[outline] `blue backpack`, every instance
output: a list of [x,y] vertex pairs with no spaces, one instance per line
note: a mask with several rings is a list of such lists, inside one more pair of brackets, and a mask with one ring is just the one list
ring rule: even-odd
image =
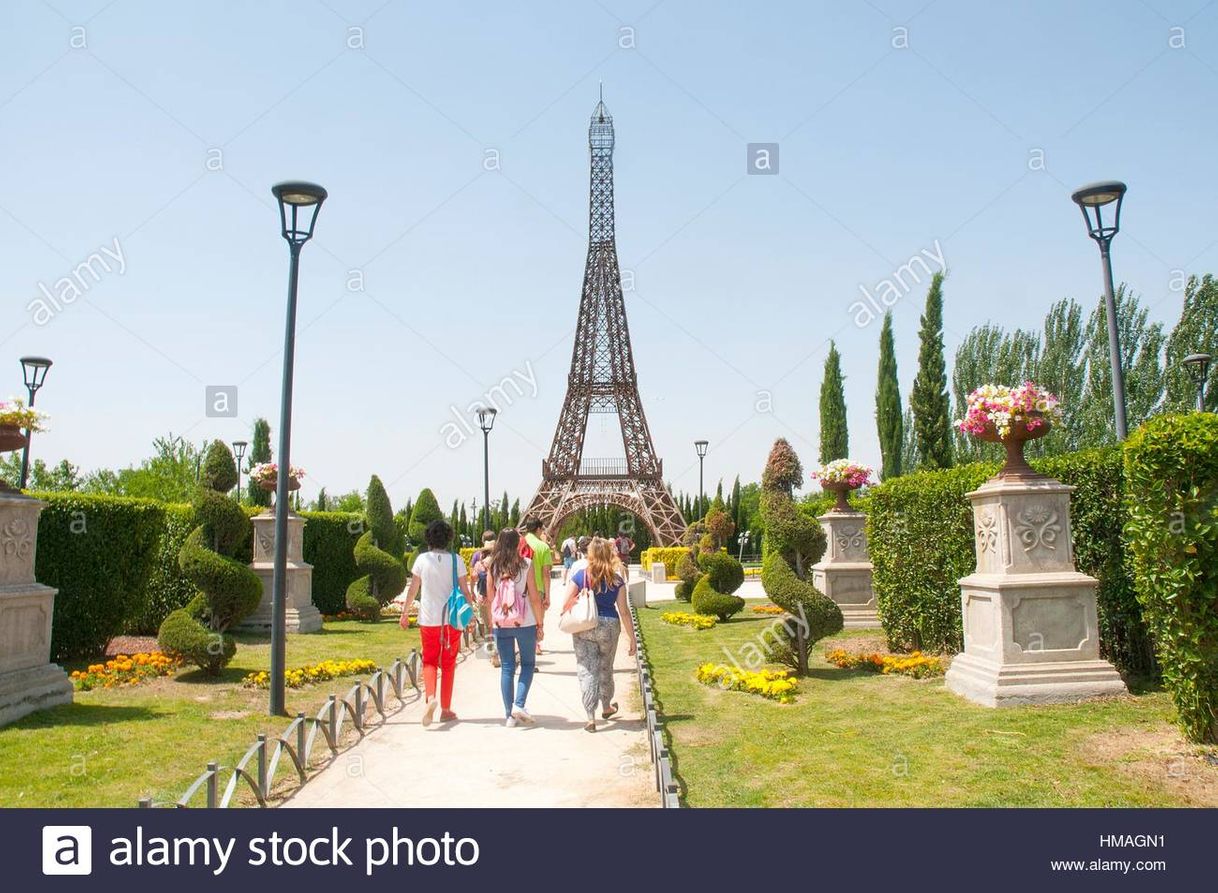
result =
[[452,590],[445,604],[444,611],[444,624],[462,631],[471,621],[473,617],[473,612],[459,585],[457,565],[457,556],[455,551],[452,555]]

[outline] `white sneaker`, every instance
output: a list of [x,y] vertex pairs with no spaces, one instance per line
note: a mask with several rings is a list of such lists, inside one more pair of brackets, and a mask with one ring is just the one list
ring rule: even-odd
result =
[[512,728],[516,727],[517,723],[516,717],[514,716],[508,716],[505,720],[504,726],[507,728]]
[[421,718],[421,722],[424,727],[430,726],[433,721],[439,705],[438,699],[432,698],[427,703]]
[[516,720],[525,724],[531,725],[535,723],[535,720],[527,710],[521,707],[513,707],[512,717]]

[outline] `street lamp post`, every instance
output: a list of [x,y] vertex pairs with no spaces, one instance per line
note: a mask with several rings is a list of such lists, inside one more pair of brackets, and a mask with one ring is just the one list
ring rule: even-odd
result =
[[740,548],[738,557],[738,561],[742,563],[744,547],[748,545],[750,537],[749,535],[749,531],[742,532],[739,539],[740,544]]
[[241,478],[242,462],[248,446],[248,442],[244,441],[234,441],[232,447],[236,461],[237,475],[237,479],[236,496],[239,504],[241,501]]
[[[1089,235],[1099,246],[1102,260],[1113,394],[1115,426],[1118,440],[1125,440],[1128,432],[1127,426],[1124,379],[1110,252],[1111,241],[1119,230],[1121,205],[1127,188],[1125,184],[1118,181],[1106,181],[1086,185],[1074,191],[1071,198],[1080,207],[1088,228]],[[1115,202],[1110,223],[1105,222],[1102,209]]]
[[[37,392],[44,382],[48,370],[52,364],[52,360],[42,357],[27,356],[20,359],[23,370],[24,383],[27,389],[29,399],[28,406],[33,409]],[[27,485],[29,464],[30,442],[33,431],[28,428],[25,432],[26,443],[23,450],[19,489],[24,490]]]
[[288,537],[291,413],[298,286],[299,258],[302,247],[311,238],[320,208],[328,193],[322,186],[305,182],[282,182],[271,188],[279,205],[282,235],[290,247],[290,264],[284,349],[279,446],[277,460],[280,472],[277,476],[274,565],[272,583],[272,611],[269,714],[285,715],[286,605],[286,572]]
[[489,497],[489,434],[492,430],[497,413],[497,409],[493,407],[483,407],[478,410],[477,415],[480,428],[484,435],[484,489],[483,530],[489,529],[490,522],[489,509],[490,502]]
[[704,459],[706,455],[708,447],[708,441],[704,440],[697,440],[694,443],[699,460],[699,496],[698,511],[700,516],[705,515],[704,500],[703,471]]
[[1197,412],[1205,412],[1205,392],[1212,356],[1205,353],[1196,353],[1185,357],[1182,362],[1197,390]]

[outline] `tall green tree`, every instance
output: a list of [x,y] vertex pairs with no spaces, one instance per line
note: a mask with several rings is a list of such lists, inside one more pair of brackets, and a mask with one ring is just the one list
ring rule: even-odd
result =
[[884,317],[880,337],[875,416],[882,460],[881,469],[881,479],[887,479],[900,476],[903,468],[902,458],[904,437],[902,411],[892,323],[892,315],[890,310]]
[[423,548],[425,530],[432,521],[443,519],[444,515],[433,492],[428,488],[424,488],[420,493],[414,504],[408,527],[408,535],[412,546],[417,549]]
[[[1039,357],[1040,341],[1038,333],[1017,329],[1011,334],[990,323],[973,329],[960,344],[956,352],[952,378],[956,417],[961,418],[966,414],[968,394],[983,384],[1018,385],[1032,377]],[[955,439],[954,456],[961,461],[973,461],[998,458],[1003,454],[1000,447],[963,434],[953,429]]]
[[1045,319],[1040,354],[1033,380],[1056,395],[1062,403],[1063,419],[1048,435],[1035,442],[1031,452],[1042,455],[1055,455],[1076,450],[1080,447],[1078,416],[1086,380],[1085,349],[1086,338],[1082,307],[1071,299],[1062,299],[1053,304]]
[[932,469],[952,467],[952,438],[943,341],[943,297],[942,293],[943,273],[933,275],[920,325],[919,366],[910,397],[916,443],[921,467]]
[[1218,281],[1209,273],[1202,277],[1190,276],[1185,288],[1181,315],[1168,340],[1166,355],[1166,408],[1173,412],[1192,411],[1196,405],[1196,386],[1181,362],[1189,354],[1206,353],[1214,357],[1205,386],[1206,411],[1218,412]]
[[841,359],[835,343],[831,340],[820,391],[820,443],[819,460],[822,464],[848,457],[848,430],[843,378],[841,371]]
[[[272,453],[270,441],[270,429],[269,422],[264,418],[259,417],[254,422],[251,447],[247,456],[247,473],[256,465],[272,461]],[[248,484],[248,501],[251,505],[269,507],[272,501],[272,494],[262,488],[252,480]]]
[[316,500],[316,510],[320,512],[327,511],[327,496],[325,488],[321,487],[319,490]]
[[[1161,323],[1149,323],[1147,309],[1141,306],[1139,299],[1122,282],[1116,294],[1118,328],[1121,345],[1128,427],[1131,432],[1161,409],[1165,385],[1162,357],[1166,340]],[[1079,414],[1081,447],[1094,447],[1116,442],[1107,320],[1105,302],[1101,298],[1087,322],[1087,378]]]

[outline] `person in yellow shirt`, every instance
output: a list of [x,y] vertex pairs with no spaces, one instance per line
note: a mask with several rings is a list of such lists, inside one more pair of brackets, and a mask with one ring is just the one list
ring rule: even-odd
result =
[[[552,549],[542,536],[542,522],[536,516],[529,516],[523,523],[525,534],[523,540],[532,552],[532,569],[535,576],[536,587],[541,599],[544,624],[544,611],[550,607],[550,593],[551,571],[554,561]],[[539,639],[536,647],[537,653],[542,653],[541,643]]]

